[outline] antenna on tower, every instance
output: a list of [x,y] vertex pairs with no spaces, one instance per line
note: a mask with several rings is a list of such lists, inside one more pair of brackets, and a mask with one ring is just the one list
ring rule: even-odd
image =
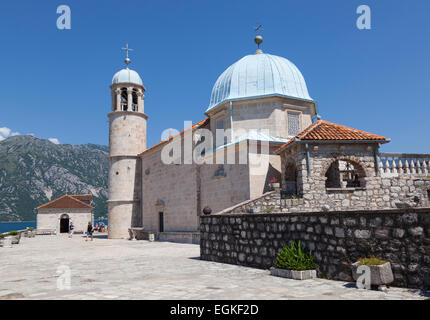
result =
[[128,47],[128,43],[127,43],[125,48],[121,48],[121,50],[125,50],[126,52],[126,57],[124,61],[126,64],[128,68],[128,64],[129,65],[131,61],[129,57],[129,51],[133,51],[134,50]]

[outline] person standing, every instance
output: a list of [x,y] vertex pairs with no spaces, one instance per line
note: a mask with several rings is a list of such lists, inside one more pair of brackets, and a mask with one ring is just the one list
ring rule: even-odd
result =
[[69,238],[73,238],[72,237],[74,230],[74,226],[72,221],[71,220],[69,227]]
[[88,222],[87,232],[86,234],[86,238],[85,242],[86,241],[88,240],[88,236],[91,236],[91,241],[93,241],[93,236],[94,228],[91,222]]

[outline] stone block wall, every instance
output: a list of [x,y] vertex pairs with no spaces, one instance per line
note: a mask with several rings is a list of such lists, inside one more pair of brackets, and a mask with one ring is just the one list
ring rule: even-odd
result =
[[201,259],[266,269],[271,267],[276,256],[283,246],[293,240],[299,241],[308,249],[312,251],[318,266],[318,276],[337,280],[352,281],[351,265],[361,257],[373,256],[389,260],[392,265],[395,280],[393,286],[417,288],[430,285],[430,208],[399,209],[364,211],[327,212],[252,214],[235,215],[231,214],[202,216],[200,220],[200,238]]
[[69,209],[61,208],[42,208],[38,209],[37,218],[37,229],[56,229],[58,235],[60,231],[60,219],[63,214],[67,214],[70,220],[69,221],[73,222],[75,232],[85,232],[87,228],[88,222],[93,221],[92,209],[88,208],[67,208]]
[[257,198],[246,201],[225,209],[217,214],[243,214],[256,213],[260,214],[276,212],[282,213],[295,212],[311,212],[320,210],[331,211],[379,210],[384,209],[397,208],[430,207],[429,191],[430,189],[430,179],[419,178],[415,179],[400,177],[383,179],[382,178],[381,187],[371,190],[356,188],[348,188],[343,190],[329,191],[325,190],[311,199],[305,195],[301,198],[295,197],[283,199],[279,190],[268,192]]

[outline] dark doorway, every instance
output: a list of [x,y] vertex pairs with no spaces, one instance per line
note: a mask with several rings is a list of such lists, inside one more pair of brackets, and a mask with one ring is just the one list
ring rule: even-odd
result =
[[65,214],[61,216],[60,225],[60,233],[65,233],[69,232],[69,216],[66,214]]
[[164,214],[163,212],[159,212],[159,232],[164,232]]

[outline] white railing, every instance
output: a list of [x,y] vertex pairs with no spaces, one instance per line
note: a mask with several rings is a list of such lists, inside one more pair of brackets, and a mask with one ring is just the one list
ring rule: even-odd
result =
[[382,177],[389,177],[405,175],[417,175],[430,176],[430,154],[413,154],[391,153],[380,153],[379,156],[379,171]]

